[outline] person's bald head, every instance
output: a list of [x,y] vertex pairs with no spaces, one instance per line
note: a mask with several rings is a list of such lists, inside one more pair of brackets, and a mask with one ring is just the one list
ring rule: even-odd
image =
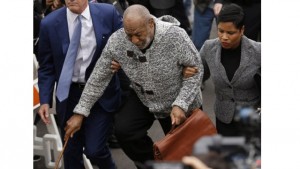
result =
[[128,7],[125,11],[123,16],[124,20],[125,23],[127,21],[125,20],[145,21],[151,18],[152,17],[149,11],[146,7],[136,4],[138,5],[132,5]]
[[146,48],[150,43],[153,39],[154,35],[154,29],[155,25],[153,16],[150,13],[148,9],[141,5],[132,5],[127,8],[124,13],[123,18],[124,30],[127,35],[128,39],[129,40],[139,48],[142,49]]

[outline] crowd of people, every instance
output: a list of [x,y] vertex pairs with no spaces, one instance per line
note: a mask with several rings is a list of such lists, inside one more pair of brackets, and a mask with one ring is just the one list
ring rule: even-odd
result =
[[[140,169],[146,161],[154,160],[153,151],[153,141],[147,133],[154,121],[158,120],[165,134],[171,129],[172,125],[181,125],[193,109],[205,107],[202,96],[203,84],[210,77],[215,87],[216,100],[214,107],[217,132],[224,136],[239,136],[238,128],[233,119],[236,112],[236,106],[260,108],[260,81],[261,59],[260,30],[260,16],[256,11],[260,11],[260,1],[228,1],[198,0],[194,1],[194,21],[192,27],[185,12],[184,0],[158,1],[154,0],[132,1],[118,0],[120,8],[116,8],[111,4],[115,1],[62,0],[35,0],[34,17],[34,52],[39,63],[38,80],[40,101],[39,116],[45,124],[49,123],[49,110],[53,105],[53,92],[56,96],[56,113],[63,142],[69,140],[64,153],[64,168],[69,169],[84,168],[82,154],[84,153],[90,161],[101,169],[115,169],[116,167],[107,144],[108,138],[113,134],[124,152],[134,163]],[[213,168],[192,157],[185,157],[182,162],[197,169]],[[218,38],[209,40],[209,36],[214,18],[216,19]]]

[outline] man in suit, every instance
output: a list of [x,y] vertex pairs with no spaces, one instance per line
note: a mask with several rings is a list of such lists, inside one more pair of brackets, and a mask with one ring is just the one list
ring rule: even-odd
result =
[[[51,13],[42,20],[40,28],[40,39],[38,60],[40,66],[38,72],[41,108],[40,106],[39,114],[44,122],[48,125],[49,108],[52,104],[52,96],[56,82],[60,92],[56,92],[56,107],[62,138],[65,134],[64,128],[68,122],[66,121],[74,114],[73,110],[79,99],[86,83],[110,35],[117,30],[122,27],[122,18],[113,6],[108,4],[88,3],[88,0],[66,0],[66,7],[63,7]],[[83,152],[93,163],[98,165],[99,168],[114,169],[115,165],[113,161],[109,150],[106,144],[107,137],[112,123],[114,113],[120,103],[120,98],[121,94],[118,76],[114,75],[104,93],[93,106],[90,112],[90,116],[83,119],[83,125],[79,132],[71,136],[66,147],[64,154],[64,164],[66,169],[78,169],[84,168],[82,157]],[[66,60],[73,57],[67,57],[72,42],[73,32],[75,32],[77,23],[81,23],[80,43],[76,50],[75,57],[70,80],[69,84],[61,88],[61,84],[65,79],[60,76],[65,73],[63,67],[67,66]],[[66,98],[60,99],[61,91],[67,92]]]

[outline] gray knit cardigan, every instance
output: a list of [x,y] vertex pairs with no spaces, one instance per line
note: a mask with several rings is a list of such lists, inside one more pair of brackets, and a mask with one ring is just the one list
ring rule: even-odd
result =
[[[203,66],[198,52],[190,38],[182,28],[178,27],[178,21],[174,18],[170,16],[165,16],[161,18],[155,18],[155,36],[150,48],[144,54],[132,43],[127,39],[123,27],[111,35],[89,79],[88,80],[79,102],[73,112],[88,116],[91,108],[94,104],[101,96],[108,85],[113,75],[110,66],[113,59],[119,62],[122,68],[131,81],[131,85],[144,105],[148,107],[150,111],[157,115],[169,116],[172,106],[176,105],[180,107],[187,113],[193,109],[201,106],[202,102],[202,96],[200,88],[203,74]],[[183,78],[182,71],[185,66],[196,66],[200,69],[197,74],[189,78]]]

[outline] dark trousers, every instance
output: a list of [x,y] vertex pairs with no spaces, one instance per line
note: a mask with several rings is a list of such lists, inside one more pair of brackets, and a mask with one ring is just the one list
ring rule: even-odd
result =
[[240,134],[237,122],[236,123],[233,119],[233,121],[227,124],[228,123],[224,123],[217,118],[216,119],[216,126],[218,134],[222,135],[223,136],[240,136]]
[[[111,154],[107,145],[106,145],[108,134],[109,136],[109,130],[112,124],[113,116],[114,114],[109,112],[105,112],[97,102],[91,110],[90,115],[86,118],[84,118],[83,123],[80,130],[76,132],[72,138],[70,138],[66,147],[64,154],[64,163],[65,169],[84,169],[82,154],[83,156],[83,152],[92,163],[97,165],[101,169],[115,169],[115,165],[112,159]],[[70,93],[68,99],[67,106],[67,110],[65,114],[59,113],[58,111],[58,116],[60,121],[62,125],[60,126],[62,138],[64,137],[65,133],[64,128],[68,119],[73,115],[73,111],[78,102],[82,92],[82,90],[75,85],[71,85]]]
[[245,22],[244,20],[245,29],[244,33],[248,38],[253,40],[256,41],[260,41],[261,25],[261,3],[252,3],[252,4],[247,6],[243,6],[243,8],[245,15]]
[[[133,160],[138,168],[139,164],[144,164],[148,160],[154,160],[153,151],[153,142],[151,138],[147,134],[155,119],[154,115],[149,111],[148,107],[144,106],[143,104],[137,96],[135,92],[132,90],[129,95],[127,100],[121,108],[120,112],[116,114],[115,119],[115,134],[119,142],[121,147],[127,156],[132,160]],[[163,119],[159,119],[160,124],[165,134],[171,129],[171,119],[172,118],[168,117]]]

